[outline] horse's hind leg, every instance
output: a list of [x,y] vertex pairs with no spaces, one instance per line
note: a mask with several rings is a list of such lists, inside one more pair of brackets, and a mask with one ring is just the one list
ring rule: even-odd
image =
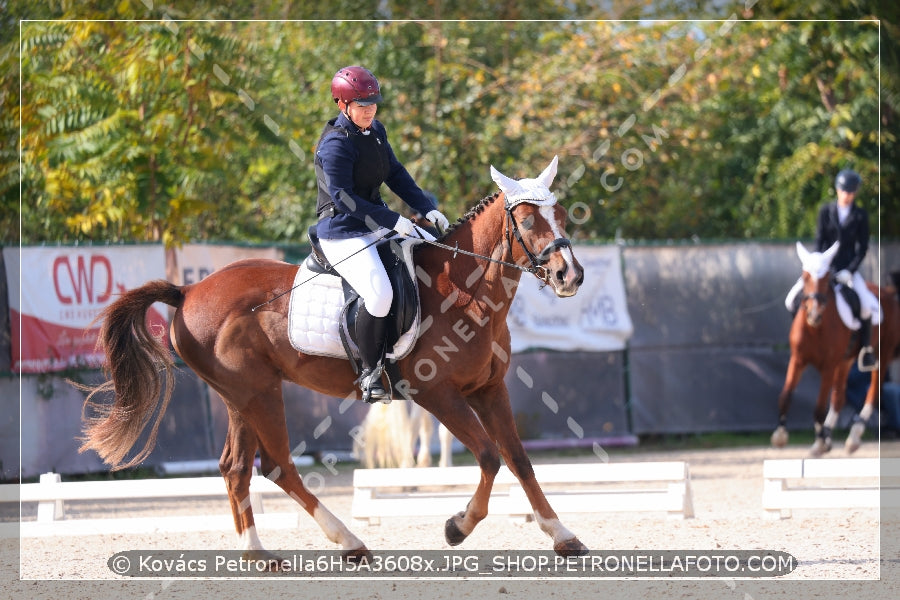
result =
[[418,404],[412,403],[409,417],[411,430],[413,439],[412,444],[414,447],[416,436],[418,437],[419,445],[415,463],[417,467],[430,467],[432,460],[430,449],[430,443],[433,431],[433,426],[432,415],[428,413]]
[[867,391],[864,405],[860,412],[854,416],[850,431],[845,442],[845,451],[849,454],[854,453],[861,445],[861,440],[866,428],[866,423],[871,417],[875,409],[875,402],[877,395],[877,391],[881,389],[882,381],[882,372],[880,368],[872,371],[871,378],[871,382]]
[[447,427],[441,423],[439,423],[439,435],[441,450],[439,462],[439,467],[451,467],[453,463],[452,450],[453,436]]
[[263,410],[253,410],[253,425],[257,433],[260,446],[261,467],[264,475],[278,485],[312,517],[331,541],[341,546],[347,559],[353,561],[369,557],[370,553],[361,540],[356,536],[305,487],[295,466],[290,452],[289,439],[285,422],[284,407],[279,394],[279,401],[266,403]]
[[257,448],[257,437],[238,412],[229,407],[229,423],[224,447],[219,464],[220,471],[225,481],[236,530],[240,540],[240,546],[247,558],[258,558],[266,555],[257,534],[250,502],[250,482],[252,475],[253,463]]

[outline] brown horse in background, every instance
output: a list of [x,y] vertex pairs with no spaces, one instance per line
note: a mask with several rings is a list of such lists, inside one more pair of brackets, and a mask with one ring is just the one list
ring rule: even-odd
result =
[[[348,561],[371,556],[364,543],[306,489],[292,461],[282,394],[283,379],[335,398],[359,397],[354,372],[348,360],[298,353],[288,340],[288,300],[299,266],[270,260],[242,260],[220,269],[198,283],[179,287],[161,279],[128,291],[105,310],[98,344],[104,350],[111,378],[87,397],[85,413],[96,412],[86,427],[83,449],[94,449],[114,469],[138,465],[151,452],[159,424],[172,393],[172,353],[146,328],[146,310],[157,301],[176,308],[169,332],[173,347],[185,363],[223,397],[230,420],[219,468],[225,480],[238,536],[247,555],[266,557],[257,534],[248,496],[255,453],[259,452],[262,472],[307,510],[331,541],[341,546]],[[560,521],[541,489],[518,435],[504,379],[511,354],[506,318],[523,271],[532,272],[560,297],[574,296],[583,280],[583,269],[575,258],[564,230],[567,213],[548,190],[556,173],[556,157],[538,178],[514,181],[491,169],[501,191],[487,198],[470,211],[440,240],[444,247],[422,244],[416,249],[421,315],[433,321],[399,365],[414,400],[440,420],[475,455],[482,476],[468,505],[445,523],[445,537],[451,546],[459,545],[488,514],[488,501],[501,458],[520,481],[541,529],[550,536],[557,554],[582,555],[588,550]],[[147,424],[151,429],[146,444],[134,457],[125,460]],[[114,392],[114,404],[97,401],[102,392]]]
[[[801,303],[793,320],[789,336],[791,355],[783,388],[778,399],[779,424],[771,437],[772,446],[782,447],[787,444],[789,435],[786,428],[787,414],[791,404],[793,393],[805,368],[811,365],[820,372],[820,385],[814,412],[815,441],[810,451],[813,456],[819,456],[831,450],[832,444],[831,434],[846,400],[847,377],[860,349],[856,336],[843,322],[838,312],[836,295],[829,268],[838,247],[837,243],[823,253],[810,253],[797,241],[797,251],[803,265]],[[881,326],[873,326],[873,339],[880,341],[875,346],[876,355],[880,355],[880,366],[871,372],[871,384],[868,389],[863,409],[856,415],[845,445],[846,453],[851,454],[859,448],[866,421],[875,409],[885,370],[900,348],[900,308],[896,287],[880,288],[869,282],[868,287],[880,300],[882,311]]]

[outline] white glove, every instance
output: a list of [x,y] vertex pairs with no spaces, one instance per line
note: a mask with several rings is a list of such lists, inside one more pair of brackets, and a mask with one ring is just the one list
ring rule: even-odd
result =
[[425,218],[433,223],[438,229],[442,233],[446,231],[449,227],[449,221],[440,211],[433,209],[426,214]]
[[409,237],[419,237],[418,231],[413,222],[409,219],[401,215],[399,215],[396,223],[392,229],[401,235]]
[[852,275],[847,269],[841,269],[835,276],[836,281],[843,285],[850,285],[852,281]]

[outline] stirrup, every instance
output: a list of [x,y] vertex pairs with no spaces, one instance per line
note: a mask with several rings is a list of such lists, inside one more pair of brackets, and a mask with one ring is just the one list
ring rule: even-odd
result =
[[373,369],[363,369],[357,382],[359,385],[362,395],[362,400],[367,403],[373,404],[377,402],[388,404],[392,401],[390,395],[385,389],[381,381],[381,376],[384,368],[380,364]]
[[878,368],[879,362],[875,357],[873,348],[870,346],[866,346],[861,349],[858,355],[857,365],[859,372],[869,372]]

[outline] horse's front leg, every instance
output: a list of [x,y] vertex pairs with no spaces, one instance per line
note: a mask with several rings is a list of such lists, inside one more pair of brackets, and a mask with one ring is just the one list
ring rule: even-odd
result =
[[431,391],[423,395],[428,401],[423,406],[430,412],[467,448],[472,452],[481,469],[481,477],[475,492],[464,510],[449,518],[445,525],[445,536],[449,545],[456,546],[462,543],[471,533],[477,524],[487,516],[489,500],[495,477],[500,468],[500,459],[495,442],[490,438],[478,418],[462,397],[456,391],[449,388]]
[[588,548],[569,530],[564,526],[551,506],[536,479],[531,462],[518,435],[505,382],[496,385],[484,390],[469,398],[469,402],[478,415],[488,434],[497,444],[508,467],[519,481],[533,509],[535,519],[540,527],[553,541],[555,551],[561,556],[574,556],[588,554]]
[[792,401],[793,393],[799,382],[803,371],[806,365],[803,361],[798,358],[798,352],[792,349],[792,353],[789,363],[784,384],[778,398],[778,424],[770,439],[772,446],[777,447],[783,447],[787,445],[789,438],[789,434],[786,427],[787,417]]
[[837,367],[822,368],[820,386],[814,411],[814,426],[816,438],[810,450],[810,454],[815,457],[821,456],[832,449],[832,431],[837,422],[838,414],[832,401],[833,391]]

